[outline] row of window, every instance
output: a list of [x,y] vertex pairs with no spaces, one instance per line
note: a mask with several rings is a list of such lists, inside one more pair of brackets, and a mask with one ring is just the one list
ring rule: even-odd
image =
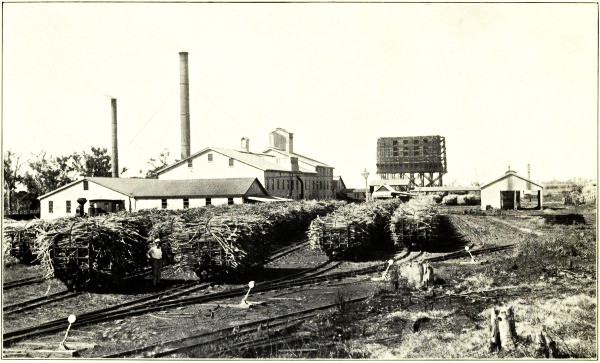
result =
[[[183,198],[183,209],[188,209],[189,207],[189,198]],[[167,204],[167,199],[161,199],[161,208],[163,209],[167,209],[168,203]],[[205,198],[205,205],[212,205],[212,199],[210,198]],[[234,202],[234,198],[230,197],[232,198],[228,198],[228,204],[233,206]]]
[[[72,204],[70,200],[69,200],[67,201],[66,202],[66,213],[71,213],[72,209]],[[54,209],[54,202],[49,200],[48,205],[48,211],[49,213],[53,213]],[[189,198],[183,198],[183,208],[188,210],[189,206]],[[161,199],[161,205],[162,209],[166,209],[167,207],[167,199]],[[211,206],[212,202],[211,198],[205,198],[205,204]],[[234,204],[234,198],[228,198],[228,204],[230,205]]]
[[[212,153],[208,153],[207,156],[207,161],[209,162],[213,162],[213,155]],[[193,159],[189,159],[187,162],[187,164],[189,168],[193,167]],[[229,165],[230,167],[234,166],[234,160],[233,158],[229,158]]]
[[[290,190],[290,188],[294,188],[296,190],[300,190],[300,182],[296,178],[295,182],[292,180],[275,179],[271,179],[266,181],[266,190]],[[313,180],[311,181],[304,181],[306,190],[312,190],[317,189],[321,190],[330,190],[330,181],[319,181]]]

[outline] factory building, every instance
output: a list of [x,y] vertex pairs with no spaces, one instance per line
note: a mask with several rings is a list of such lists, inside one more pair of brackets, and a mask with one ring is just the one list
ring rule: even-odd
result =
[[333,176],[333,167],[311,158],[295,153],[293,147],[293,134],[279,128],[270,133],[270,145],[265,151],[258,153],[251,152],[248,138],[242,137],[240,150],[208,147],[162,169],[157,172],[158,180],[202,179],[252,177],[258,179],[270,195],[277,197],[292,199],[335,199]]
[[271,197],[256,178],[194,179],[176,180],[138,179],[100,177],[85,177],[39,197],[41,206],[40,217],[44,219],[52,219],[62,217],[75,216],[80,208],[89,215],[114,212],[124,210],[132,212],[142,209],[184,209],[211,205],[238,204],[255,202],[278,201],[278,199]]

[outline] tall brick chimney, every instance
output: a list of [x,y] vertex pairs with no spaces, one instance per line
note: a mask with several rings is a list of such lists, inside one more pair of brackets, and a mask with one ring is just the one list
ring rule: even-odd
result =
[[118,155],[118,150],[117,127],[117,101],[114,97],[111,100],[112,128],[112,158],[111,156],[112,162],[112,178],[119,178]]
[[182,160],[187,158],[191,155],[190,138],[190,122],[189,99],[189,83],[188,60],[188,52],[179,52],[180,66],[180,107],[181,129],[181,156]]

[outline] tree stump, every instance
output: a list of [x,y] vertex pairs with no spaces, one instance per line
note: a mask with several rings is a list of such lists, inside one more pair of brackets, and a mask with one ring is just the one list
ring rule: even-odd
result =
[[490,318],[490,336],[489,349],[491,352],[500,350],[501,346],[500,335],[498,325],[498,310],[492,308]]
[[510,306],[501,307],[498,314],[498,325],[500,337],[501,346],[503,350],[510,351],[515,348],[516,332],[513,308]]
[[515,349],[515,343],[517,336],[516,331],[516,327],[514,319],[514,312],[512,306],[504,306],[499,308],[495,308],[491,311],[490,320],[490,345],[489,347],[490,351],[497,351],[501,350],[508,351]]
[[433,267],[427,262],[423,264],[424,275],[423,273],[422,285],[427,288],[433,286],[434,280],[434,274]]
[[557,345],[555,341],[547,334],[545,326],[540,331],[536,336],[536,357],[553,358],[560,358]]

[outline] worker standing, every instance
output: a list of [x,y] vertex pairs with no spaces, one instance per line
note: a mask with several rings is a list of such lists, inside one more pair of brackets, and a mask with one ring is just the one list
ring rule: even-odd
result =
[[150,257],[152,266],[153,286],[155,286],[160,282],[161,278],[161,273],[163,262],[162,257],[161,240],[157,237],[152,244],[150,248],[147,253],[149,259]]

